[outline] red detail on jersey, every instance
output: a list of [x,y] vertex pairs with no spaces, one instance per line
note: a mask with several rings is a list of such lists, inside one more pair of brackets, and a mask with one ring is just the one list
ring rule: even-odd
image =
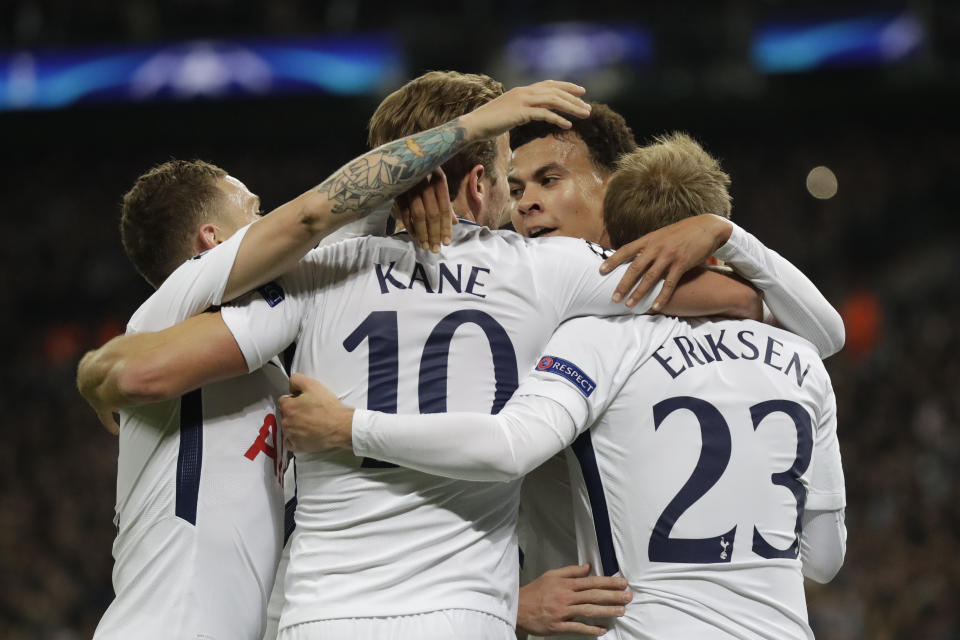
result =
[[[275,460],[277,456],[276,445],[276,438],[277,424],[275,415],[271,413],[267,415],[259,431],[258,437],[244,455],[250,460],[254,460],[261,451]],[[273,446],[267,443],[268,436],[272,440]]]
[[262,452],[273,460],[273,469],[282,487],[285,468],[285,453],[282,440],[280,436],[277,421],[275,414],[271,413],[266,416],[256,439],[243,456],[253,461]]

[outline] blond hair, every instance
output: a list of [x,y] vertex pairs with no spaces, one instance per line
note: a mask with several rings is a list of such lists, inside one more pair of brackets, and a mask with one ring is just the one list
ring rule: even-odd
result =
[[604,222],[613,246],[618,247],[652,231],[685,218],[704,213],[712,213],[729,218],[731,213],[730,178],[721,168],[719,162],[711,156],[695,141],[684,133],[675,132],[668,135],[656,137],[653,144],[640,147],[619,159],[616,171],[609,181],[604,202]]
[[[368,141],[371,148],[438,126],[470,112],[504,93],[503,85],[486,75],[461,73],[452,71],[430,71],[411,81],[385,98],[370,119]],[[442,166],[447,176],[451,199],[455,198],[464,177],[476,165],[481,164],[492,183],[497,181],[495,164],[496,146],[494,139],[472,143]]]

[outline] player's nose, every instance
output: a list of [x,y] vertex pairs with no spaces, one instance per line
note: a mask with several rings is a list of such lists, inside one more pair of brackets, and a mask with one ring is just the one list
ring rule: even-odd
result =
[[520,214],[525,216],[531,214],[543,212],[542,202],[537,198],[535,194],[530,193],[530,190],[526,190],[524,195],[517,204],[517,209]]

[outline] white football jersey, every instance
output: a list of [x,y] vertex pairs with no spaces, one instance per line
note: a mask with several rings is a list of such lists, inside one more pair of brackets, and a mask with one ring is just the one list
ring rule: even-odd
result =
[[[286,572],[289,561],[289,540],[295,527],[294,517],[297,501],[295,470],[295,460],[291,459],[286,470],[284,484],[285,505],[284,510],[284,545],[273,582],[273,589],[268,600],[266,625],[263,634],[263,640],[277,640],[279,621],[284,601],[284,593],[283,589]],[[321,240],[319,244],[324,246],[348,239],[371,235],[384,236],[392,205],[392,200],[380,205],[368,214],[341,227]],[[285,351],[285,358],[290,351]]]
[[[568,462],[564,452],[559,452],[522,478],[517,527],[518,541],[521,553],[520,585],[526,585],[551,570],[578,564],[578,554]],[[579,640],[585,637],[580,634],[558,634],[549,636],[555,640]],[[540,640],[540,636],[528,634],[526,640]]]
[[[224,306],[223,316],[253,371],[295,339],[298,345],[291,370],[321,380],[349,406],[411,414],[463,410],[498,412],[518,386],[519,372],[533,366],[554,327],[567,318],[587,314],[628,312],[610,301],[620,275],[600,276],[601,250],[585,241],[565,238],[535,241],[464,222],[454,227],[454,243],[438,255],[416,250],[408,235],[350,240],[315,250],[292,272],[241,306]],[[330,618],[408,615],[443,609],[475,609],[515,624],[518,569],[515,527],[518,495],[516,483],[482,483],[444,479],[339,452],[297,455],[298,506],[285,587],[286,604],[279,627]],[[658,286],[633,312],[646,310],[658,290]]]
[[591,563],[600,574],[625,576],[635,594],[625,616],[610,622],[612,638],[810,638],[799,555],[803,509],[834,510],[845,507],[845,493],[836,428],[835,399],[827,373],[814,346],[796,335],[752,321],[683,321],[661,317],[636,318],[582,318],[564,324],[551,340],[532,374],[520,386],[516,395],[538,395],[556,400],[570,412],[577,425],[589,425],[568,450],[581,561]]
[[568,464],[564,452],[555,455],[524,477],[521,491],[518,524],[518,537],[521,553],[521,584],[526,584],[550,570],[576,564],[578,559],[575,533],[573,527],[572,505]]
[[[268,600],[283,539],[283,444],[276,420],[275,398],[289,390],[286,375],[276,360],[249,375],[204,387],[178,399],[121,411],[116,507],[113,582],[116,595],[94,633],[97,639],[261,639]],[[245,228],[217,247],[183,263],[137,311],[128,324],[127,333],[162,330],[219,303]]]

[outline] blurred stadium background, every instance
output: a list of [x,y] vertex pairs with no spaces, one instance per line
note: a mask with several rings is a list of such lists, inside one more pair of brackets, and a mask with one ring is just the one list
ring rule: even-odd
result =
[[366,119],[384,94],[429,68],[487,72],[510,86],[545,77],[573,79],[624,114],[640,140],[678,128],[699,138],[733,176],[734,218],[803,269],[842,312],[847,325],[847,348],[828,362],[838,396],[841,442],[847,478],[849,543],[846,564],[832,584],[807,586],[811,621],[820,639],[960,639],[960,357],[960,242],[956,188],[960,171],[960,5],[944,0],[875,3],[755,1],[645,3],[502,0],[432,5],[361,0],[141,0],[107,1],[8,0],[0,5],[0,141],[3,153],[0,261],[6,312],[1,315],[3,438],[0,466],[0,638],[88,638],[109,600],[116,441],[102,430],[73,387],[75,366],[82,353],[121,331],[128,316],[150,292],[122,254],[117,229],[119,197],[145,168],[171,157],[200,157],[224,166],[262,196],[266,211],[317,182],[364,149]]

